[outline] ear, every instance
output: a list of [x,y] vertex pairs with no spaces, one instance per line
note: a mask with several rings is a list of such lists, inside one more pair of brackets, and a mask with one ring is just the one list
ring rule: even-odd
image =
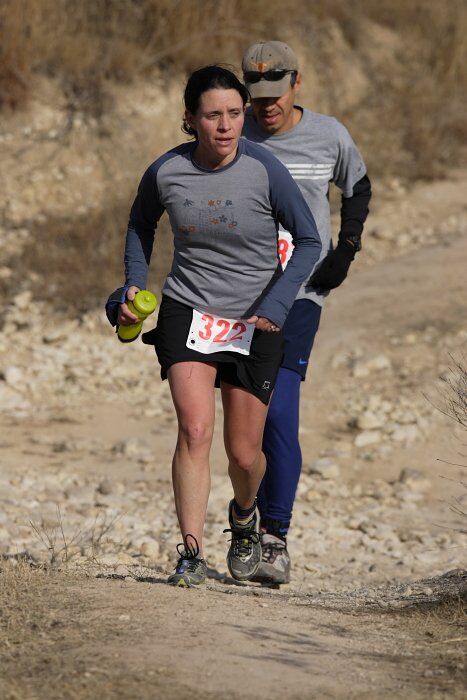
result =
[[185,110],[184,116],[184,120],[191,128],[195,129],[194,121],[194,117],[192,113],[187,110]]
[[302,76],[300,72],[298,72],[296,78],[295,84],[293,90],[294,88],[295,93],[298,93],[301,87],[302,83]]

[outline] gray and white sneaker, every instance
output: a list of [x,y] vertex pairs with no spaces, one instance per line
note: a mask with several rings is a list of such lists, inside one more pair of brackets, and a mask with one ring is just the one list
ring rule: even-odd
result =
[[229,505],[229,523],[231,527],[223,531],[224,533],[229,532],[232,534],[231,544],[227,556],[227,563],[230,574],[235,579],[241,581],[249,580],[255,575],[261,560],[261,553],[260,535],[256,530],[257,517],[255,512],[249,522],[245,526],[240,526],[234,523],[232,514],[233,504],[233,499]]
[[282,539],[271,534],[263,533],[261,540],[262,555],[260,564],[257,571],[251,580],[257,582],[268,584],[285,584],[290,582],[290,568],[291,564],[289,555],[286,544]]
[[[199,556],[199,547],[196,538],[189,534],[184,538],[184,542],[177,545],[177,550],[180,555],[176,566],[173,573],[168,578],[167,583],[174,586],[185,587],[185,588],[200,584],[205,582],[207,574],[207,564],[205,560]],[[188,542],[188,537],[194,541],[194,546]]]

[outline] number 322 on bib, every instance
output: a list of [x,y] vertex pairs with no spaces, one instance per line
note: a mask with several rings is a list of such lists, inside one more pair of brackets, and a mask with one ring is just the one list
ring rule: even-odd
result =
[[212,314],[202,313],[193,308],[193,317],[186,343],[186,347],[205,354],[210,354],[222,351],[238,352],[245,355],[249,355],[255,324],[248,324],[243,320],[221,318]]

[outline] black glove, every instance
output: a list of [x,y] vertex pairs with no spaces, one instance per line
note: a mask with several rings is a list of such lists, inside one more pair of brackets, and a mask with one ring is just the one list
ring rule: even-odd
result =
[[341,240],[335,249],[331,250],[311,277],[307,285],[317,289],[328,290],[336,288],[345,280],[351,263],[354,259],[356,251],[355,247],[349,241]]

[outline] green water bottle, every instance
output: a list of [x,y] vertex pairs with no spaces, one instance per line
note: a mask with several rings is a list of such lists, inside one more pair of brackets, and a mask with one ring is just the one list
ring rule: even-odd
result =
[[126,343],[131,342],[137,339],[141,332],[144,320],[155,311],[157,304],[157,299],[154,294],[147,290],[138,291],[132,301],[127,300],[126,304],[132,313],[136,315],[141,319],[139,322],[129,325],[119,325],[118,330],[118,337],[120,341]]

